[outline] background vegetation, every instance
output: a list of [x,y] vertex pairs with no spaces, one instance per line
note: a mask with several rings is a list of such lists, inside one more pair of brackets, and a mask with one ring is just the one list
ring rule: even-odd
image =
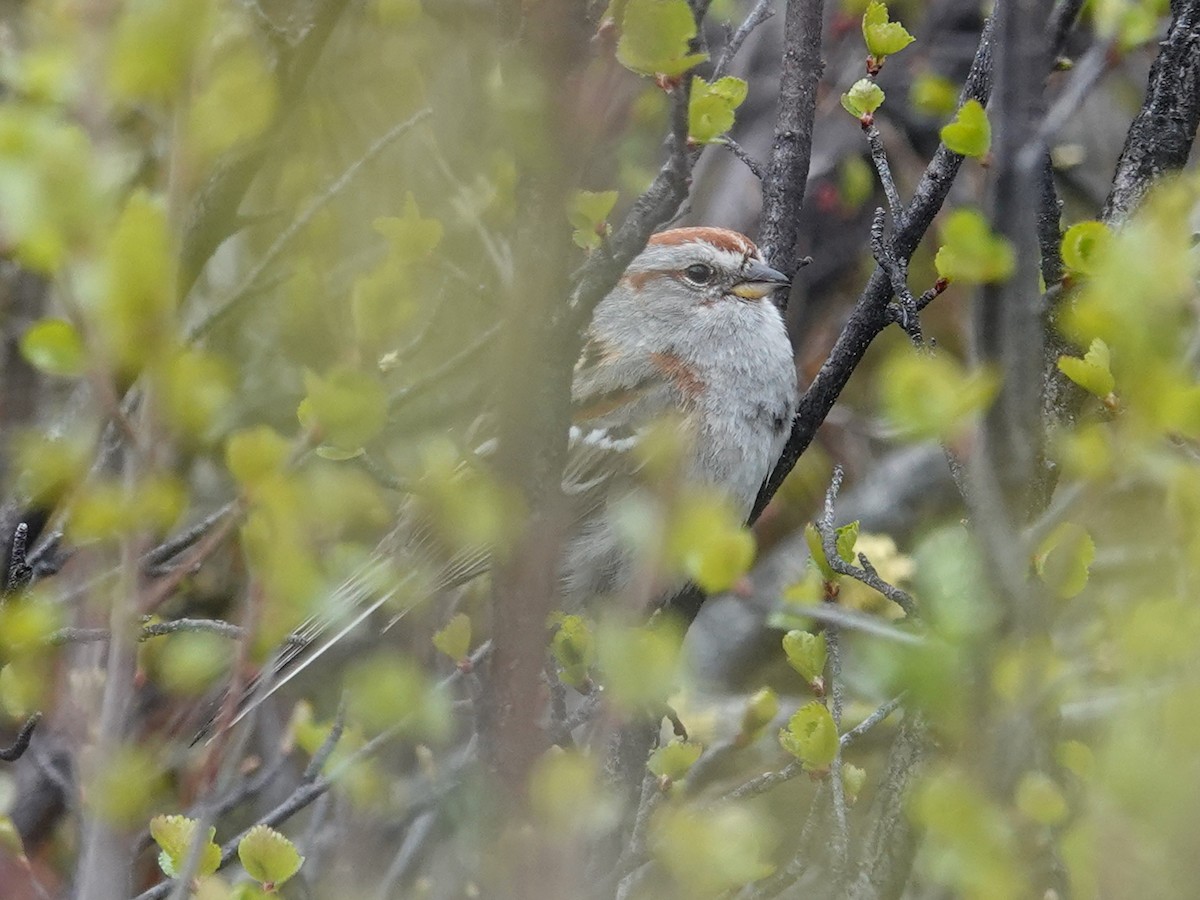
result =
[[[11,0],[0,7],[0,523],[5,563],[0,606],[0,891],[6,898],[233,897],[1186,897],[1194,894],[1200,747],[1200,485],[1196,227],[1200,181],[1187,164],[1200,115],[1200,1],[1166,0],[923,0],[759,0],[612,0]],[[571,371],[590,312],[653,232],[673,221],[743,229],[795,283],[786,309],[804,392],[784,459],[762,490],[751,528],[674,481],[671,431],[648,442],[647,482],[621,520],[649,570],[693,581],[648,623],[631,620],[621,598],[561,611],[555,589]]]

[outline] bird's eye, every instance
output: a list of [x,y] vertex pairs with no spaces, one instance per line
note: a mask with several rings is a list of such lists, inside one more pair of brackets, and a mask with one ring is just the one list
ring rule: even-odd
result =
[[704,264],[693,264],[685,269],[683,273],[686,279],[691,282],[698,285],[705,285],[711,282],[715,272],[711,266]]

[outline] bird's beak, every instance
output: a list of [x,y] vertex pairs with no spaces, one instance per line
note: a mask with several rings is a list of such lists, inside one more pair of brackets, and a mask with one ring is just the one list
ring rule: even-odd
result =
[[731,293],[740,298],[748,300],[758,300],[767,296],[777,289],[790,285],[790,279],[782,273],[759,261],[752,261],[742,270],[742,279],[731,288]]

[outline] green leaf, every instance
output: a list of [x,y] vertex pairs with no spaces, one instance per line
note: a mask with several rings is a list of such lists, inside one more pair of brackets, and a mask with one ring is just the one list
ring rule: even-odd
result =
[[618,191],[593,192],[580,190],[576,192],[570,202],[568,209],[568,220],[575,230],[572,237],[575,244],[584,249],[596,249],[612,229],[606,221],[618,198]]
[[1071,226],[1063,236],[1061,245],[1063,261],[1067,268],[1073,272],[1083,275],[1092,275],[1109,252],[1113,236],[1111,230],[1100,221],[1084,221]]
[[435,648],[457,662],[467,657],[470,647],[472,628],[471,620],[466,614],[457,613],[442,629],[435,633],[432,640]]
[[377,435],[385,426],[387,414],[387,395],[378,379],[367,373],[348,368],[341,368],[330,371],[324,378],[310,372],[305,374],[307,408],[325,441],[343,450],[357,449]]
[[886,360],[880,379],[882,405],[889,421],[903,436],[914,439],[931,439],[954,440],[969,423],[973,415],[989,405],[999,389],[999,378],[989,370],[976,370],[968,372],[957,362],[944,353],[933,355],[902,352]]
[[1065,599],[1076,596],[1086,587],[1091,565],[1095,558],[1095,544],[1087,530],[1076,523],[1062,522],[1043,541],[1035,557],[1035,568],[1039,577],[1061,597]]
[[683,778],[702,753],[702,744],[675,738],[652,753],[647,764],[649,771],[659,778],[666,778],[673,782]]
[[831,567],[826,556],[821,536],[819,531],[814,523],[808,523],[805,527],[804,534],[810,553],[810,557],[826,581],[835,581],[840,577]]
[[625,6],[621,35],[616,52],[617,58],[625,67],[644,75],[679,76],[708,57],[705,53],[689,53],[691,41],[696,37],[697,31],[694,16],[686,0],[628,0]]
[[658,620],[645,626],[632,628],[603,622],[597,633],[598,662],[603,673],[605,687],[617,707],[626,712],[640,708],[649,703],[658,702],[671,693],[677,679],[682,636],[675,622]]
[[782,643],[789,664],[810,684],[815,683],[822,679],[827,657],[827,649],[824,635],[800,630],[791,630],[784,635]]
[[31,366],[47,374],[62,376],[78,376],[84,371],[86,359],[83,341],[75,327],[66,320],[47,318],[38,320],[25,332],[20,341],[20,353]]
[[864,78],[856,82],[849,91],[841,96],[841,102],[843,107],[854,116],[860,119],[875,112],[884,102],[885,94],[873,80]]
[[836,726],[828,709],[818,701],[811,701],[800,708],[790,719],[787,728],[781,729],[779,739],[782,747],[812,770],[819,771],[826,770],[836,756],[839,740]]
[[1024,775],[1017,787],[1016,804],[1021,813],[1029,819],[1041,825],[1056,825],[1062,823],[1070,812],[1063,792],[1049,776],[1040,772],[1031,772]]
[[847,803],[853,804],[857,799],[865,783],[866,777],[866,772],[863,768],[847,763],[842,766],[842,776]]
[[898,22],[889,22],[889,14],[886,4],[872,1],[867,7],[862,20],[862,30],[869,54],[877,61],[882,61],[886,56],[899,52],[916,39]]
[[914,108],[925,115],[941,117],[954,113],[957,104],[958,90],[950,80],[931,72],[925,72],[915,77],[910,90],[910,101]]
[[273,888],[287,881],[299,870],[304,860],[290,840],[270,827],[261,824],[253,827],[238,844],[238,856],[247,873],[265,887]]
[[441,242],[444,234],[444,227],[438,219],[422,217],[413,194],[409,192],[406,197],[404,212],[401,217],[383,217],[375,219],[372,224],[375,231],[388,239],[391,252],[398,262],[412,263],[429,257]]
[[748,84],[740,78],[725,76],[710,84],[700,77],[693,77],[689,102],[688,125],[689,138],[696,143],[712,143],[733,126],[735,118],[735,110],[745,101],[748,91]]
[[226,445],[225,457],[226,467],[242,487],[254,487],[282,470],[290,455],[291,449],[287,440],[269,427],[261,426],[232,434]]
[[579,690],[585,689],[590,679],[590,670],[596,661],[596,648],[595,641],[588,623],[579,615],[566,615],[559,613],[554,616],[553,620],[557,627],[550,644],[550,650],[560,668],[559,677],[565,683]]
[[1111,371],[1111,356],[1107,343],[1096,337],[1083,358],[1060,356],[1057,364],[1060,371],[1073,382],[1101,399],[1107,398],[1115,390],[1115,379]]
[[860,529],[860,524],[857,520],[836,529],[836,549],[839,557],[846,563],[854,563],[856,558],[854,552]]
[[941,230],[942,244],[936,255],[935,264],[939,275],[952,281],[970,284],[1003,281],[1011,275],[1015,264],[1013,248],[1007,240],[993,233],[983,215],[972,209],[957,209],[948,216]]
[[958,111],[953,121],[942,128],[940,133],[941,139],[948,149],[967,157],[980,158],[988,154],[991,144],[991,133],[990,124],[983,106],[975,98],[966,101]]
[[775,692],[770,687],[763,687],[750,697],[744,710],[740,730],[740,737],[747,743],[757,738],[761,731],[769,725],[779,713],[779,700]]
[[[158,861],[163,873],[172,879],[178,877],[184,868],[198,824],[197,820],[178,815],[160,815],[151,819],[149,829],[152,837],[160,849]],[[205,877],[216,872],[221,863],[221,849],[213,841],[216,831],[215,827],[209,827],[207,840],[201,848],[196,877]]]

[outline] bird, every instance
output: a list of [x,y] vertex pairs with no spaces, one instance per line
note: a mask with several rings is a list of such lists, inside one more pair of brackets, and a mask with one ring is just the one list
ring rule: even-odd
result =
[[569,458],[562,489],[569,495],[588,494],[591,502],[576,513],[577,530],[567,543],[560,582],[568,603],[622,591],[633,577],[634,559],[602,508],[622,494],[634,449],[649,428],[669,417],[686,435],[681,481],[721,491],[740,520],[747,519],[759,490],[778,459],[789,434],[798,395],[792,349],[775,295],[790,285],[787,276],[768,265],[753,241],[738,232],[716,227],[684,227],[656,233],[628,267],[616,286],[595,308],[574,373]]
[[[789,288],[789,277],[768,265],[760,249],[744,234],[720,227],[679,227],[653,234],[610,292],[595,307],[572,378],[572,418],[562,491],[575,507],[561,557],[560,580],[563,608],[576,608],[626,591],[637,573],[638,559],[613,523],[612,507],[636,489],[639,444],[657,423],[669,421],[687,437],[679,467],[682,483],[721,492],[734,515],[745,521],[787,441],[796,407],[798,388],[794,356],[776,294]],[[382,552],[335,590],[321,615],[306,622],[277,656],[268,685],[254,686],[235,723],[333,647],[395,596],[412,596],[412,585],[396,583],[380,594],[379,577],[396,573]],[[488,569],[487,548],[474,548],[442,563],[432,586],[418,574],[424,598],[473,579]],[[400,526],[392,531],[391,548],[404,547],[409,558],[422,554],[412,548],[429,540],[419,527]],[[652,601],[665,599],[684,582],[658,581]],[[486,439],[475,449],[476,460],[486,460],[496,445]],[[404,617],[401,611],[383,630]]]

